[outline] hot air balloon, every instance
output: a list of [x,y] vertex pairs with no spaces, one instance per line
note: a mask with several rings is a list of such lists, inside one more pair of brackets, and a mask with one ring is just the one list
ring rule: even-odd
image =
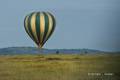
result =
[[27,33],[30,37],[37,45],[39,48],[43,48],[42,47],[45,43],[50,37],[54,31],[55,30],[56,22],[55,17],[51,14],[47,12],[33,12],[29,14],[25,17],[24,22],[24,26]]

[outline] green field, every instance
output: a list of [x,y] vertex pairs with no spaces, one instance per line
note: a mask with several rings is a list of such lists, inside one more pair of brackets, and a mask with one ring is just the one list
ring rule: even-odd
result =
[[119,80],[120,78],[120,70],[119,72],[120,66],[120,54],[50,54],[44,55],[44,54],[42,55],[0,55],[0,80]]

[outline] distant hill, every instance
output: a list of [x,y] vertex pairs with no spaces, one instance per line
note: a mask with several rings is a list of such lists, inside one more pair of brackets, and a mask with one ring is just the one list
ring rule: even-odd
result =
[[[83,54],[88,53],[86,54],[97,53],[110,53],[112,52],[99,51],[99,50],[85,49],[43,49],[43,51],[38,51],[38,48],[36,47],[11,47],[7,48],[1,48],[0,51],[0,55],[11,55],[15,54],[13,55],[20,54],[56,54],[57,51],[59,54],[77,54],[75,53],[79,54]],[[118,53],[117,51],[116,53]]]

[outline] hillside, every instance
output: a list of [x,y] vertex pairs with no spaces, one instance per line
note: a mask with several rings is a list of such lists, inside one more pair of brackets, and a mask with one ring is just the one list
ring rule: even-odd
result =
[[43,49],[43,51],[38,51],[38,48],[36,47],[10,47],[8,48],[1,48],[0,51],[0,55],[6,55],[19,54],[56,54],[56,50],[57,52],[58,50],[59,54],[69,54],[67,53],[71,54],[75,53],[82,54],[89,53],[87,54],[94,53],[111,53],[109,52],[101,51],[97,50],[87,49]]

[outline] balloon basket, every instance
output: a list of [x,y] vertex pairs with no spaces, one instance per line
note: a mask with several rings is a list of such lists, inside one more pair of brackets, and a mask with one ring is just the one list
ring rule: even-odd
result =
[[43,51],[43,49],[41,48],[39,48],[38,51]]

